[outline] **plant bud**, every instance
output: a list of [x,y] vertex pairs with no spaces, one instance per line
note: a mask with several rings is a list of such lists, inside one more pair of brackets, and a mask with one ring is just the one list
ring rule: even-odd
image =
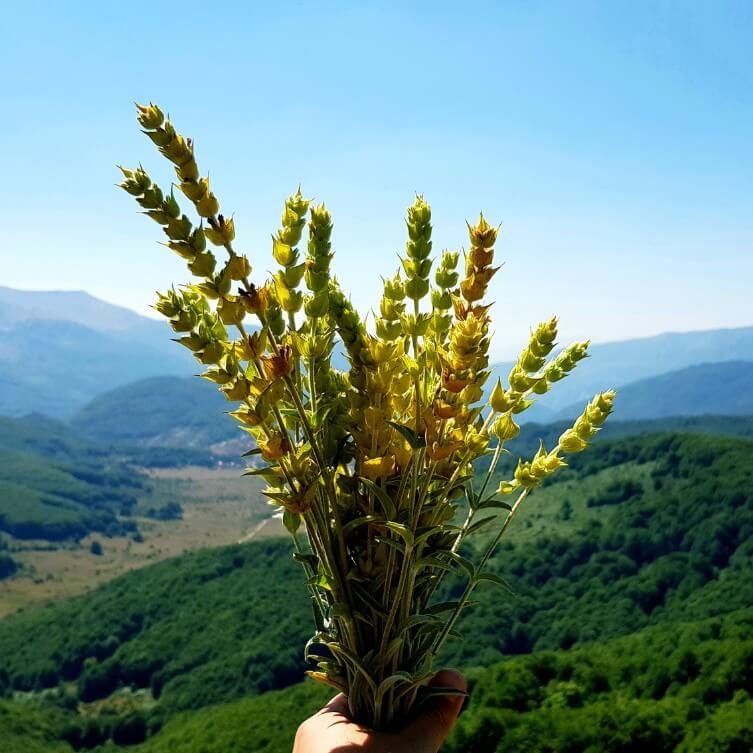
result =
[[542,395],[547,393],[549,389],[549,384],[546,378],[542,377],[535,382],[532,388],[532,392],[538,395]]
[[240,344],[241,353],[244,359],[250,361],[255,361],[263,355],[266,349],[267,339],[267,335],[265,330],[261,330],[248,335]]
[[467,223],[471,245],[483,248],[490,248],[495,245],[499,228],[492,228],[488,223],[481,212],[478,224],[474,226]]
[[518,485],[526,489],[534,489],[541,484],[542,478],[536,474],[530,462],[519,460],[514,473],[514,478]]
[[165,234],[172,240],[181,241],[188,241],[191,235],[192,229],[192,225],[189,219],[185,214],[178,218],[169,218],[164,229]]
[[180,215],[180,209],[177,201],[171,191],[171,194],[163,200],[162,207],[163,211],[167,214],[172,218],[178,218]]
[[183,180],[179,185],[180,189],[189,200],[196,202],[207,193],[206,184],[192,180]]
[[266,376],[271,382],[291,373],[293,368],[293,356],[292,349],[289,345],[279,346],[278,352],[273,355],[266,355],[261,358],[262,364]]
[[493,260],[494,252],[493,248],[486,248],[478,246],[473,246],[468,253],[467,260],[471,266],[480,269],[490,266]]
[[461,401],[466,404],[469,405],[479,401],[483,396],[483,390],[481,385],[476,383],[471,383],[464,388],[460,396]]
[[262,315],[266,312],[269,301],[269,289],[265,286],[258,288],[252,284],[249,284],[248,289],[239,289],[239,296],[242,304],[246,310],[250,313],[258,315]]
[[199,227],[194,229],[188,241],[195,252],[199,253],[205,251],[206,247],[206,239],[203,228]]
[[431,299],[432,305],[435,309],[446,310],[451,309],[452,301],[449,291],[433,290],[431,293]]
[[303,293],[299,291],[293,290],[286,287],[279,280],[275,280],[275,292],[277,300],[282,310],[288,313],[296,313],[301,309],[303,302]]
[[176,173],[181,182],[185,182],[189,181],[193,182],[199,180],[199,171],[198,166],[192,155],[186,162],[175,167]]
[[421,195],[417,195],[413,205],[407,210],[407,221],[409,225],[421,226],[429,223],[431,219],[431,208]]
[[171,220],[170,216],[160,209],[153,209],[155,210],[150,210],[144,213],[156,222],[161,225],[167,225]]
[[221,298],[217,306],[217,311],[222,322],[226,324],[238,325],[242,322],[245,315],[245,311],[240,301]]
[[383,318],[376,321],[376,332],[378,337],[387,340],[393,340],[398,338],[402,333],[402,328],[399,320],[393,321],[389,321]]
[[383,290],[383,297],[391,301],[399,303],[405,298],[405,291],[403,283],[398,272],[393,278],[384,281]]
[[407,297],[413,300],[419,300],[426,296],[429,291],[429,281],[420,277],[416,277],[406,281],[404,286]]
[[214,256],[211,252],[204,252],[197,255],[194,261],[189,266],[190,271],[196,276],[203,277],[210,277],[214,272],[216,264],[216,260]]
[[558,444],[559,448],[564,452],[575,453],[585,450],[587,446],[587,442],[579,437],[573,429],[568,429],[560,436]]
[[164,116],[160,108],[151,103],[147,107],[136,103],[137,113],[137,119],[142,127],[153,130],[159,128],[164,121]]
[[166,295],[157,292],[158,299],[154,306],[155,309],[160,313],[169,318],[178,314],[181,309],[174,292],[172,290]]
[[527,375],[523,370],[516,366],[511,371],[508,377],[509,384],[512,389],[518,392],[525,392],[533,386],[534,380],[527,376]]
[[209,227],[204,228],[204,233],[207,239],[215,246],[225,246],[231,243],[235,237],[235,233],[234,222],[232,218],[226,219],[220,214],[216,221],[211,217],[209,221]]
[[141,198],[136,198],[139,205],[146,209],[160,209],[164,211],[162,206],[164,201],[163,193],[159,187],[155,185],[145,189]]
[[215,364],[219,363],[223,356],[224,352],[222,345],[219,343],[211,342],[202,349],[197,355],[202,363],[207,364]]
[[364,460],[361,464],[361,472],[363,476],[371,480],[388,477],[395,474],[396,460],[394,455],[388,455]]
[[516,403],[511,412],[515,415],[522,413],[532,405],[535,401],[528,399],[519,399]]
[[215,216],[219,211],[219,203],[216,197],[212,192],[208,192],[201,197],[196,203],[196,209],[198,214],[202,217],[207,218]]
[[297,253],[292,246],[281,241],[279,238],[273,237],[273,246],[272,251],[274,259],[282,266],[288,266],[294,264],[297,259]]
[[176,134],[174,138],[167,144],[159,148],[161,153],[171,161],[176,164],[183,165],[192,158],[192,151],[190,145],[181,134]]
[[296,288],[301,282],[305,269],[305,262],[297,265],[291,265],[284,268],[274,276],[283,283],[288,288]]
[[187,241],[172,241],[163,245],[166,245],[184,259],[191,262],[195,259],[196,252]]
[[[455,287],[458,283],[459,276],[457,272],[441,268],[438,268],[435,273],[435,281],[438,286],[446,291]],[[445,308],[449,308],[449,304],[448,306]]]
[[267,461],[278,460],[291,450],[288,438],[282,434],[276,433],[270,437],[268,441],[263,443],[259,443],[262,455]]
[[495,421],[492,431],[501,442],[508,441],[516,437],[520,432],[520,428],[515,422],[509,413],[505,413]]
[[243,376],[239,376],[231,383],[229,383],[221,389],[227,399],[233,401],[240,401],[245,400],[249,397],[250,391],[250,384]]
[[226,264],[224,272],[233,280],[241,281],[248,277],[251,273],[251,266],[246,256],[242,255],[233,255]]

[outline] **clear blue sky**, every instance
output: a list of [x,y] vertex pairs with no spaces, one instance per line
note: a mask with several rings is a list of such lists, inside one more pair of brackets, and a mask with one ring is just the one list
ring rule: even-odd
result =
[[250,255],[258,277],[271,267],[269,235],[277,227],[282,200],[301,182],[304,192],[327,202],[335,217],[336,273],[362,310],[377,303],[378,275],[391,273],[404,243],[402,216],[415,191],[423,192],[435,211],[435,248],[463,246],[465,221],[480,210],[504,227],[498,255],[506,263],[491,287],[496,306],[495,354],[506,355],[525,338],[529,326],[553,312],[561,315],[563,335],[605,341],[660,332],[753,324],[753,5],[749,2],[652,2],[342,3],[294,1],[283,3],[46,3],[24,2],[3,8],[1,59],[0,218],[5,233],[0,251],[0,284],[29,289],[81,289],[146,314],[155,290],[189,279],[180,261],[155,243],[161,233],[114,184],[118,178],[114,165],[142,162],[156,177],[169,182],[170,170],[136,126],[131,102],[153,100],[169,111],[179,129],[195,138],[200,168],[208,171],[225,210],[235,213],[240,248]]

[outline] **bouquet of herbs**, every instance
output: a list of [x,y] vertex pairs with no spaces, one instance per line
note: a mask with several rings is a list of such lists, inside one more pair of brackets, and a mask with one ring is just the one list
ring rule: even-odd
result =
[[[161,189],[142,168],[124,169],[121,185],[165,232],[165,245],[184,259],[196,282],[160,294],[156,306],[205,369],[200,376],[215,384],[236,407],[229,413],[254,440],[261,462],[246,471],[264,478],[267,498],[280,510],[303,570],[314,613],[315,631],[305,650],[312,676],[346,692],[353,718],[377,729],[393,729],[405,720],[433,674],[433,663],[476,587],[483,581],[503,582],[487,569],[488,560],[527,496],[566,462],[567,453],[582,452],[612,410],[614,391],[598,394],[551,450],[542,446],[495,487],[490,484],[506,444],[520,432],[515,418],[586,357],[588,342],[576,342],[552,357],[557,334],[556,317],[537,325],[504,385],[498,381],[485,400],[484,384],[489,376],[489,305],[483,300],[494,273],[494,249],[499,231],[482,217],[468,228],[469,245],[463,256],[449,249],[432,259],[431,208],[420,195],[406,213],[407,242],[397,273],[384,282],[381,301],[370,332],[331,272],[333,223],[325,204],[314,205],[299,192],[285,200],[280,226],[272,237],[272,255],[279,268],[269,280],[252,282],[252,263],[235,246],[235,220],[221,212],[219,200],[199,170],[192,141],[179,133],[156,105],[138,106],[138,120],[147,136],[173,165],[178,179],[168,192]],[[464,578],[465,586],[458,600],[440,603],[436,591],[449,572]],[[489,532],[478,558],[464,556],[463,542],[481,530]],[[343,348],[349,365],[345,372],[332,367],[334,349]],[[474,483],[474,462],[488,455],[485,473]],[[183,212],[175,193],[181,193],[199,220]]]

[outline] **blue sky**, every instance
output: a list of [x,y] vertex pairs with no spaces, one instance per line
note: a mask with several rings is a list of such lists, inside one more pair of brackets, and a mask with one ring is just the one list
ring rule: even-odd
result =
[[200,169],[209,172],[223,208],[235,214],[239,243],[261,278],[271,266],[269,234],[277,227],[283,199],[301,183],[304,193],[326,201],[335,218],[335,272],[362,311],[377,303],[380,276],[392,273],[405,238],[402,216],[417,190],[433,204],[435,248],[460,248],[466,241],[464,221],[482,209],[490,220],[504,223],[498,255],[505,265],[492,284],[496,329],[494,354],[506,356],[525,339],[529,326],[554,312],[561,316],[563,336],[615,340],[667,331],[753,324],[753,10],[750,2],[658,2],[338,3],[295,1],[284,3],[23,3],[4,9],[0,72],[2,90],[0,216],[5,233],[0,254],[0,284],[29,289],[81,289],[146,314],[156,290],[189,279],[181,261],[155,243],[161,233],[114,184],[116,163],[143,165],[164,183],[172,173],[135,124],[132,102],[153,100],[170,112],[179,130],[194,137]]

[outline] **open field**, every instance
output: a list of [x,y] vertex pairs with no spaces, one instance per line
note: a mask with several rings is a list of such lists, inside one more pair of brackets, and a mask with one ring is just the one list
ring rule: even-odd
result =
[[[225,545],[255,538],[266,538],[284,534],[280,521],[269,519],[273,511],[259,491],[264,483],[253,477],[240,477],[240,469],[182,468],[149,471],[154,483],[153,489],[139,501],[137,512],[160,507],[172,501],[180,503],[183,509],[183,519],[160,521],[145,517],[136,517],[144,541],[139,542],[127,537],[106,538],[95,534],[83,539],[80,544],[51,545],[45,541],[12,541],[13,556],[24,568],[18,576],[0,583],[0,618],[30,603],[65,597],[88,591],[127,571],[195,549]],[[98,557],[89,551],[94,540],[101,542],[103,553]]]

